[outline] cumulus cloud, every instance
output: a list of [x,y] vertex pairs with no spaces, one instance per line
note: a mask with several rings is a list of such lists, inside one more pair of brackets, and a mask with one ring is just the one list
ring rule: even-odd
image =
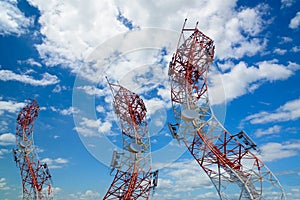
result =
[[1,134],[0,137],[0,145],[5,146],[11,145],[15,144],[16,138],[14,134],[10,133],[3,133],[5,134]]
[[215,40],[216,45],[218,46],[216,54],[221,59],[231,57],[236,58],[240,58],[245,55],[253,55],[263,49],[265,45],[265,41],[256,36],[262,31],[267,23],[263,18],[268,9],[266,5],[260,4],[253,8],[243,7],[237,10],[237,5],[236,0],[225,1],[217,0],[213,2],[207,1],[195,1],[188,3],[181,1],[175,2],[168,0],[163,2],[142,0],[133,4],[128,1],[102,1],[100,2],[92,0],[82,3],[75,2],[70,0],[60,3],[59,1],[45,2],[37,0],[29,0],[29,3],[39,9],[41,15],[39,19],[41,26],[41,32],[44,36],[43,43],[36,45],[41,57],[47,65],[52,66],[62,64],[69,67],[73,70],[79,67],[78,63],[86,58],[96,46],[102,43],[116,34],[123,33],[128,30],[128,23],[124,23],[124,20],[120,20],[120,16],[128,22],[141,28],[150,27],[157,27],[170,30],[180,31],[184,18],[189,17],[188,26],[193,27],[198,20],[200,29],[205,28],[204,32]]
[[75,2],[71,0],[64,1],[63,3],[59,1],[45,2],[37,0],[28,0],[29,3],[39,9],[41,15],[39,18],[39,22],[41,25],[41,32],[45,37],[42,44],[36,45],[41,57],[47,65],[52,66],[58,65],[70,66],[73,68],[79,68],[78,62],[88,55],[97,45],[101,44],[104,40],[127,29],[121,22],[117,20],[118,10],[113,1],[96,1],[90,0],[83,2]]
[[23,83],[28,84],[35,86],[45,86],[55,84],[59,82],[59,80],[57,76],[47,73],[47,72],[42,74],[42,79],[38,80],[37,81],[34,77],[24,74],[17,74],[10,70],[0,70],[0,80],[5,81],[18,81]]
[[300,151],[300,140],[295,140],[297,141],[289,141],[282,143],[271,142],[261,146],[260,149],[262,153],[261,156],[262,156],[262,160],[266,162],[271,162],[276,160],[280,160],[280,159],[292,157],[298,155]]
[[297,29],[300,25],[300,12],[297,12],[295,17],[291,19],[289,26],[289,28],[293,29]]
[[[286,65],[280,64],[279,65],[277,60],[272,60],[268,61],[263,61],[256,64],[256,66],[248,66],[245,62],[241,61],[230,70],[220,75],[218,74],[211,74],[210,78],[211,84],[210,91],[210,95],[214,97],[214,101],[213,103],[217,104],[221,103],[225,101],[229,101],[245,94],[249,92],[252,92],[259,87],[262,83],[267,81],[271,82],[279,80],[285,80],[294,74],[294,72],[300,69],[300,65],[291,62]],[[225,93],[225,97],[221,96]]]
[[283,105],[278,108],[274,111],[268,112],[264,111],[254,114],[250,115],[245,118],[245,121],[250,121],[250,123],[255,124],[260,124],[274,122],[282,122],[292,120],[297,120],[300,116],[300,98],[298,99],[292,100],[287,102]]
[[[6,112],[15,113],[21,109],[25,106],[25,103],[20,103],[12,101],[4,101],[0,100],[0,115],[2,115],[6,110]],[[5,125],[6,122],[5,122],[0,123]]]
[[100,136],[103,134],[109,135],[111,134],[110,131],[112,127],[112,122],[110,121],[103,121],[100,119],[92,120],[94,119],[89,119],[85,117],[82,117],[80,122],[78,124],[74,129],[83,136],[85,137]]
[[33,24],[33,20],[34,19],[25,17],[24,13],[18,9],[17,4],[19,3],[15,0],[2,0],[4,1],[0,1],[0,35],[8,35],[13,34],[18,36],[27,32],[27,29]]

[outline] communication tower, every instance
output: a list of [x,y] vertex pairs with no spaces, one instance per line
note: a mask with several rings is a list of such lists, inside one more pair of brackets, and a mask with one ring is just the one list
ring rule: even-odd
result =
[[34,146],[33,134],[34,122],[38,115],[40,109],[38,104],[36,100],[33,100],[24,107],[19,113],[17,118],[16,135],[16,147],[17,148],[13,149],[14,160],[17,166],[20,170],[22,180],[23,200],[40,200],[44,199],[51,200],[53,199],[51,186],[50,182],[51,178],[50,172],[46,163],[41,163],[37,158],[36,150]]
[[147,119],[146,118],[146,114],[147,110],[143,101],[139,96],[139,95],[132,92],[118,84],[112,84],[107,80],[113,96],[113,104],[115,112],[118,117],[122,131],[122,137],[123,149],[121,153],[114,150],[111,165],[112,171],[116,170],[113,181],[103,199],[108,200],[116,199],[118,200],[122,199],[126,200],[149,199],[151,189],[153,189],[157,186],[158,176],[158,171],[152,172],[151,162],[152,164],[151,155],[150,142]]
[[218,120],[215,116],[211,108],[208,95],[208,84],[207,77],[210,64],[213,62],[214,54],[214,45],[212,40],[200,31],[197,27],[189,29],[185,28],[186,20],[185,21],[181,33],[176,52],[171,61],[169,67],[169,76],[171,84],[171,97],[174,116],[176,122],[172,124],[168,124],[172,136],[176,139],[183,142],[193,157],[210,179],[216,189],[220,199],[266,199],[266,197],[273,199],[285,199],[284,192],[278,180],[262,161],[252,152],[258,149],[256,145],[244,131],[234,134],[229,133]]

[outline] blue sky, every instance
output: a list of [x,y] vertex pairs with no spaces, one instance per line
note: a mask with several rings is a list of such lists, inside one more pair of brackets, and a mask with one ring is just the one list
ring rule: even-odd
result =
[[261,158],[278,178],[286,192],[287,199],[300,199],[300,126],[300,91],[299,87],[300,71],[300,2],[295,0],[239,1],[235,0],[193,1],[149,1],[145,0],[133,3],[129,1],[90,0],[82,2],[69,0],[62,2],[57,0],[51,2],[36,0],[21,1],[13,0],[1,0],[0,5],[0,127],[0,199],[18,199],[21,195],[21,178],[18,169],[13,161],[11,150],[15,144],[15,131],[17,114],[25,104],[26,100],[35,98],[42,108],[34,126],[34,139],[40,160],[48,163],[52,174],[55,199],[102,199],[113,178],[110,174],[109,164],[113,150],[120,148],[120,130],[112,109],[112,98],[104,76],[107,75],[112,82],[118,82],[141,95],[147,106],[152,147],[153,169],[160,169],[159,184],[153,199],[211,199],[218,198],[210,182],[183,147],[171,138],[165,124],[172,119],[169,86],[167,74],[168,64],[175,50],[184,19],[188,18],[187,27],[194,27],[199,20],[198,28],[215,41],[216,50],[215,62],[210,74],[210,90],[211,102],[220,120],[232,134],[244,129],[258,145],[261,151]]

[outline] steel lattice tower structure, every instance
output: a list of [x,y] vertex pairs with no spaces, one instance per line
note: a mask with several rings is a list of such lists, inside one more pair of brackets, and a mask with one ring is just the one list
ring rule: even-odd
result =
[[33,136],[34,121],[37,117],[40,109],[38,104],[36,100],[33,100],[24,107],[19,113],[17,118],[16,135],[16,147],[13,151],[14,156],[14,160],[17,166],[20,170],[22,180],[23,200],[32,200],[53,199],[51,186],[50,182],[51,180],[51,176],[48,167],[46,163],[41,163],[37,158],[36,149],[35,151]]
[[146,116],[147,111],[143,101],[139,96],[139,95],[132,92],[120,85],[111,83],[107,80],[112,92],[114,109],[118,117],[122,131],[123,152],[119,153],[114,150],[111,166],[113,172],[116,168],[114,179],[103,199],[108,200],[115,199],[119,200],[122,199],[126,200],[145,199],[149,199],[150,195],[150,190],[155,188],[157,185],[158,171],[152,172],[151,161],[152,163],[151,156],[150,141],[147,121]]
[[285,199],[284,192],[278,180],[262,161],[253,153],[257,149],[256,145],[247,134],[243,131],[233,135],[227,131],[215,116],[209,102],[207,74],[214,57],[214,45],[212,40],[201,32],[197,27],[190,29],[185,28],[186,20],[185,20],[179,40],[177,50],[172,59],[169,66],[169,76],[171,84],[171,94],[172,106],[176,123],[168,124],[173,137],[180,141],[182,140],[190,153],[208,176],[215,187],[220,198],[221,199]]

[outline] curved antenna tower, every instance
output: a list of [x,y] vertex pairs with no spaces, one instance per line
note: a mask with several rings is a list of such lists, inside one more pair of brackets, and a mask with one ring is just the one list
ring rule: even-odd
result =
[[181,33],[176,53],[175,53],[169,66],[169,76],[171,84],[171,94],[172,106],[176,123],[173,124],[169,123],[169,127],[173,137],[179,141],[183,141],[188,150],[210,179],[216,189],[220,199],[265,199],[266,197],[274,199],[285,199],[284,192],[278,180],[262,161],[251,151],[257,149],[256,145],[247,134],[243,131],[233,135],[227,131],[214,115],[209,102],[207,76],[210,64],[213,62],[214,54],[214,45],[212,40],[201,32],[197,27],[190,29],[185,28],[186,20],[185,21]]
[[[33,100],[24,107],[19,113],[17,118],[16,135],[16,147],[17,148],[13,149],[14,160],[17,166],[20,170],[22,180],[23,198],[25,200],[32,200],[53,199],[51,186],[50,182],[51,180],[51,176],[50,172],[46,163],[42,163],[37,159],[37,155],[35,151],[34,143],[33,138],[33,133],[34,121],[37,117],[40,109],[38,104],[36,100]],[[46,188],[43,187],[46,186]]]
[[116,169],[114,179],[103,199],[107,200],[116,199],[132,200],[139,199],[149,199],[151,189],[154,189],[157,185],[158,171],[152,172],[151,162],[152,164],[151,156],[150,141],[147,121],[146,120],[146,113],[147,111],[143,101],[139,96],[139,95],[132,92],[118,84],[112,84],[107,80],[113,95],[113,103],[115,112],[117,115],[121,126],[122,132],[123,151],[119,153],[114,150],[111,164],[112,172]]

